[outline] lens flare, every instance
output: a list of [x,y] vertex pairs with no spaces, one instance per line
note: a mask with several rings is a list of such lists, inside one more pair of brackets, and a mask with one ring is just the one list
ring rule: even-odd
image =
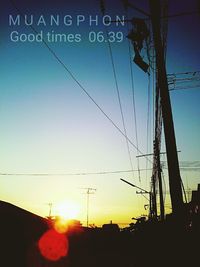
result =
[[67,238],[65,234],[59,233],[54,229],[51,229],[49,230],[43,234],[38,243],[38,245],[41,255],[48,260],[53,261],[57,261],[61,259],[63,257],[67,256],[69,248],[69,244]]

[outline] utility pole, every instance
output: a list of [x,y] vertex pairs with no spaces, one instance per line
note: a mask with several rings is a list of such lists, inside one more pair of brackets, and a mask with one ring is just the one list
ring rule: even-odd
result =
[[87,198],[87,228],[89,225],[89,197],[92,193],[93,195],[96,190],[95,188],[81,188],[86,190]]
[[156,61],[157,70],[158,74],[158,84],[160,92],[163,121],[166,147],[169,177],[169,185],[171,198],[172,210],[175,215],[179,215],[182,211],[183,207],[183,202],[182,187],[179,166],[177,152],[173,120],[172,111],[169,93],[165,62],[164,57],[164,51],[161,37],[160,24],[160,0],[149,0],[151,15],[152,26],[154,43],[155,47]]

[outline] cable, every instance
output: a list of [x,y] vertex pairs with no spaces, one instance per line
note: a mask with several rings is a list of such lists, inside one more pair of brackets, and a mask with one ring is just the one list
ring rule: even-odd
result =
[[[71,173],[37,173],[6,173],[0,172],[0,176],[77,176],[94,175],[100,175],[113,174],[124,173],[137,172],[138,170],[134,169],[136,170],[125,170],[107,171],[93,172],[89,172]],[[142,169],[139,171],[146,171],[146,169]],[[153,169],[147,169],[150,171]]]
[[195,71],[191,72],[182,72],[169,74],[167,75],[169,88],[169,91],[177,90],[192,89],[196,88],[200,88],[200,82],[199,84],[200,78],[200,71]]
[[[115,85],[117,93],[118,99],[120,110],[122,122],[125,136],[127,137],[127,133],[124,117],[122,106],[120,94],[119,89],[117,78],[115,66],[114,61],[111,45],[108,37],[108,33],[106,29],[107,40],[111,61],[113,72],[115,83]],[[132,170],[133,168],[133,166],[131,156],[129,144],[127,138],[126,139],[126,143],[128,154],[129,159]]]
[[200,73],[199,69],[198,71],[193,71],[185,72],[181,72],[171,73],[167,74],[167,76],[171,76],[184,75],[191,74],[192,76],[199,75]]
[[127,6],[131,8],[144,15],[148,17],[149,19],[150,15],[150,14],[143,10],[134,5],[134,4],[128,2],[130,1],[124,1],[128,3],[126,3],[127,5]]
[[[153,108],[153,112],[152,110],[153,114],[153,129],[155,129],[155,106],[156,100],[155,102],[156,90],[155,82],[156,80],[156,71],[154,70],[152,70],[152,74],[153,78],[152,81],[153,87],[152,85],[153,89],[152,87],[153,95],[153,106],[152,104]],[[153,139],[155,139],[155,131],[153,131]],[[155,53],[154,51],[153,53]]]
[[196,86],[191,86],[183,87],[185,86],[181,87],[178,87],[169,89],[169,91],[183,90],[192,89],[200,89],[200,85],[194,85]]
[[[126,139],[140,154],[143,154],[137,147],[125,134],[114,122],[105,112],[94,99],[87,91],[84,87],[78,80],[71,71],[62,61],[53,50],[47,43],[43,38],[42,41],[46,47],[53,56],[62,67],[66,70],[69,75],[81,89],[96,106],[100,111],[110,122]],[[10,2],[13,6],[19,13],[22,17],[26,17],[24,15],[21,11],[15,4],[12,0],[9,0]],[[30,26],[29,26],[37,35],[38,33],[32,25]],[[152,161],[148,159],[150,162]]]
[[172,18],[181,16],[185,16],[190,15],[199,14],[200,12],[198,11],[194,11],[192,12],[185,12],[174,14],[169,15],[161,17],[162,18]]
[[[150,75],[148,75],[148,95],[147,110],[147,153],[148,155],[149,141],[149,129],[150,113]],[[146,170],[148,167],[148,161],[146,161]],[[147,171],[146,173],[146,180],[147,178]]]
[[[128,42],[128,45],[129,59],[130,74],[131,78],[131,83],[132,95],[133,111],[134,116],[135,130],[136,144],[137,148],[139,147],[138,143],[138,139],[137,122],[136,110],[135,97],[135,89],[133,75],[133,69],[131,55],[131,47],[130,42],[127,38]],[[141,182],[140,169],[139,158],[137,157],[137,162],[138,172],[139,182]],[[127,35],[129,32],[129,24],[125,24],[127,25]],[[125,6],[126,17],[128,17],[128,13],[126,8]],[[137,156],[138,156],[138,150],[137,152]]]
[[[112,67],[115,84],[115,86],[117,93],[118,100],[121,116],[123,127],[124,133],[127,138],[127,133],[124,117],[123,111],[120,94],[119,89],[119,88],[116,71],[113,54],[112,51],[111,43],[110,43],[107,29],[105,27],[105,30],[107,38],[107,42],[110,56]],[[129,144],[127,139],[126,137],[126,143],[128,155],[130,163],[131,169],[133,169],[133,167],[130,150]],[[100,2],[100,7],[102,12],[102,16],[105,15],[105,10],[104,1],[102,0]]]

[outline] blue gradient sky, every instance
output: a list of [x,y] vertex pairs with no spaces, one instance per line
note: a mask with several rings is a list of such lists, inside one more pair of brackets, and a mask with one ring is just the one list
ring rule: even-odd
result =
[[[1,60],[0,69],[1,73],[0,92],[0,173],[75,173],[120,170],[130,170],[130,164],[124,138],[103,115],[51,54],[43,43],[14,43],[9,40],[9,35],[12,30],[33,33],[30,28],[21,26],[12,28],[8,26],[8,15],[18,13],[8,1],[1,1]],[[137,173],[75,176],[76,175],[44,177],[26,175],[0,176],[0,191],[1,199],[15,204],[44,216],[48,214],[48,207],[46,203],[53,202],[53,211],[57,204],[63,201],[76,202],[80,208],[79,218],[85,224],[86,214],[86,196],[82,187],[93,187],[98,189],[91,197],[90,210],[91,222],[100,224],[111,220],[122,223],[131,221],[131,217],[145,213],[143,207],[146,202],[142,197],[135,194],[136,190],[120,182],[121,177],[148,189],[151,173],[142,171],[140,183]],[[37,31],[54,31],[60,33],[80,33],[84,39],[79,43],[57,43],[49,44],[55,52],[89,93],[118,126],[123,129],[108,47],[108,43],[90,43],[86,37],[89,32],[105,30],[102,25],[91,27],[86,23],[81,26],[38,27],[34,25]],[[198,31],[200,19],[200,15],[192,15],[170,19],[169,24],[167,58],[167,69],[168,73],[200,70],[199,55],[200,40]],[[182,151],[179,155],[180,161],[194,161],[200,159],[200,150],[199,139],[200,125],[199,121],[200,111],[199,105],[200,95],[200,89],[190,89],[171,92],[178,149]],[[131,91],[128,49],[127,41],[125,37],[122,43],[112,43],[112,48],[128,136],[136,143]],[[41,1],[37,3],[33,1],[19,1],[14,1],[24,14],[45,15],[53,14],[88,15],[100,15],[98,1]],[[137,66],[133,65],[139,146],[144,153],[152,151],[150,144],[147,152],[147,111],[148,77]],[[173,14],[179,12],[196,10],[196,1],[170,1],[169,13]],[[185,184],[194,189],[200,180],[198,171],[183,171],[182,177]],[[120,1],[106,1],[107,15],[125,15],[124,11]],[[136,150],[130,146],[134,169],[137,169]],[[134,1],[138,6],[148,11],[148,1]],[[117,28],[113,25],[108,27],[108,31],[122,31],[126,36],[126,27]],[[139,163],[141,168],[152,167],[142,158]],[[130,17],[139,15],[134,11],[130,11]],[[168,184],[167,173],[165,173],[166,185]],[[152,133],[148,141],[152,143]],[[151,106],[151,122],[152,120],[152,104]],[[150,131],[153,132],[151,123]]]

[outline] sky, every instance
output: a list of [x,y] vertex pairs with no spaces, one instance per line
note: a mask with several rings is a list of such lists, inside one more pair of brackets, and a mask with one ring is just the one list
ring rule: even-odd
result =
[[[121,181],[122,178],[148,190],[151,176],[151,163],[143,157],[139,159],[140,174],[139,178],[136,144],[136,132],[131,84],[129,48],[127,38],[127,25],[118,25],[114,22],[104,27],[98,1],[62,1],[51,1],[41,0],[41,2],[17,0],[11,2],[3,0],[1,4],[1,28],[0,128],[0,198],[42,216],[46,216],[50,213],[48,203],[52,203],[52,214],[57,215],[60,204],[67,203],[68,210],[77,210],[76,216],[85,226],[87,211],[87,188],[97,189],[89,197],[89,223],[99,225],[112,221],[124,225],[132,222],[131,218],[149,213],[143,208],[148,202],[143,196],[136,194],[136,190]],[[200,88],[170,91],[176,136],[180,162],[196,162],[199,168],[200,154],[199,134],[200,128],[200,110],[199,106]],[[199,32],[200,14],[169,18],[167,46],[167,73],[191,72],[200,71],[199,54],[200,41]],[[145,73],[132,62],[139,151],[143,153],[152,153],[153,125],[153,78]],[[129,144],[129,148],[134,172],[115,173],[111,172],[132,170],[125,137],[119,131],[108,118],[123,132],[123,125],[106,31],[108,32],[127,135],[135,146]],[[169,1],[169,15],[185,12],[193,12],[197,10],[197,1]],[[186,188],[195,190],[200,182],[199,169],[181,169],[181,176]],[[116,15],[121,16],[127,15],[120,1],[105,1],[105,14],[115,20]],[[168,179],[166,170],[163,170],[165,182],[166,200],[166,211],[170,213],[170,202],[168,194]],[[148,1],[134,1],[135,5],[148,12]],[[21,15],[20,25],[9,25],[9,14],[14,18]],[[138,17],[145,18],[138,12],[129,8],[127,18]],[[50,24],[50,15],[58,15],[60,22],[58,26]],[[33,26],[25,25],[22,13],[33,18]],[[38,33],[42,35],[48,47],[40,39],[31,41]],[[64,34],[67,41],[55,39],[55,34]],[[148,94],[150,94],[149,126],[147,127],[148,115]],[[73,19],[65,21],[68,26],[64,24],[64,17]],[[163,138],[162,150],[166,151]],[[91,21],[97,16],[98,22]],[[166,157],[162,155],[162,160],[166,162]],[[131,46],[131,55],[133,58],[133,50]]]

